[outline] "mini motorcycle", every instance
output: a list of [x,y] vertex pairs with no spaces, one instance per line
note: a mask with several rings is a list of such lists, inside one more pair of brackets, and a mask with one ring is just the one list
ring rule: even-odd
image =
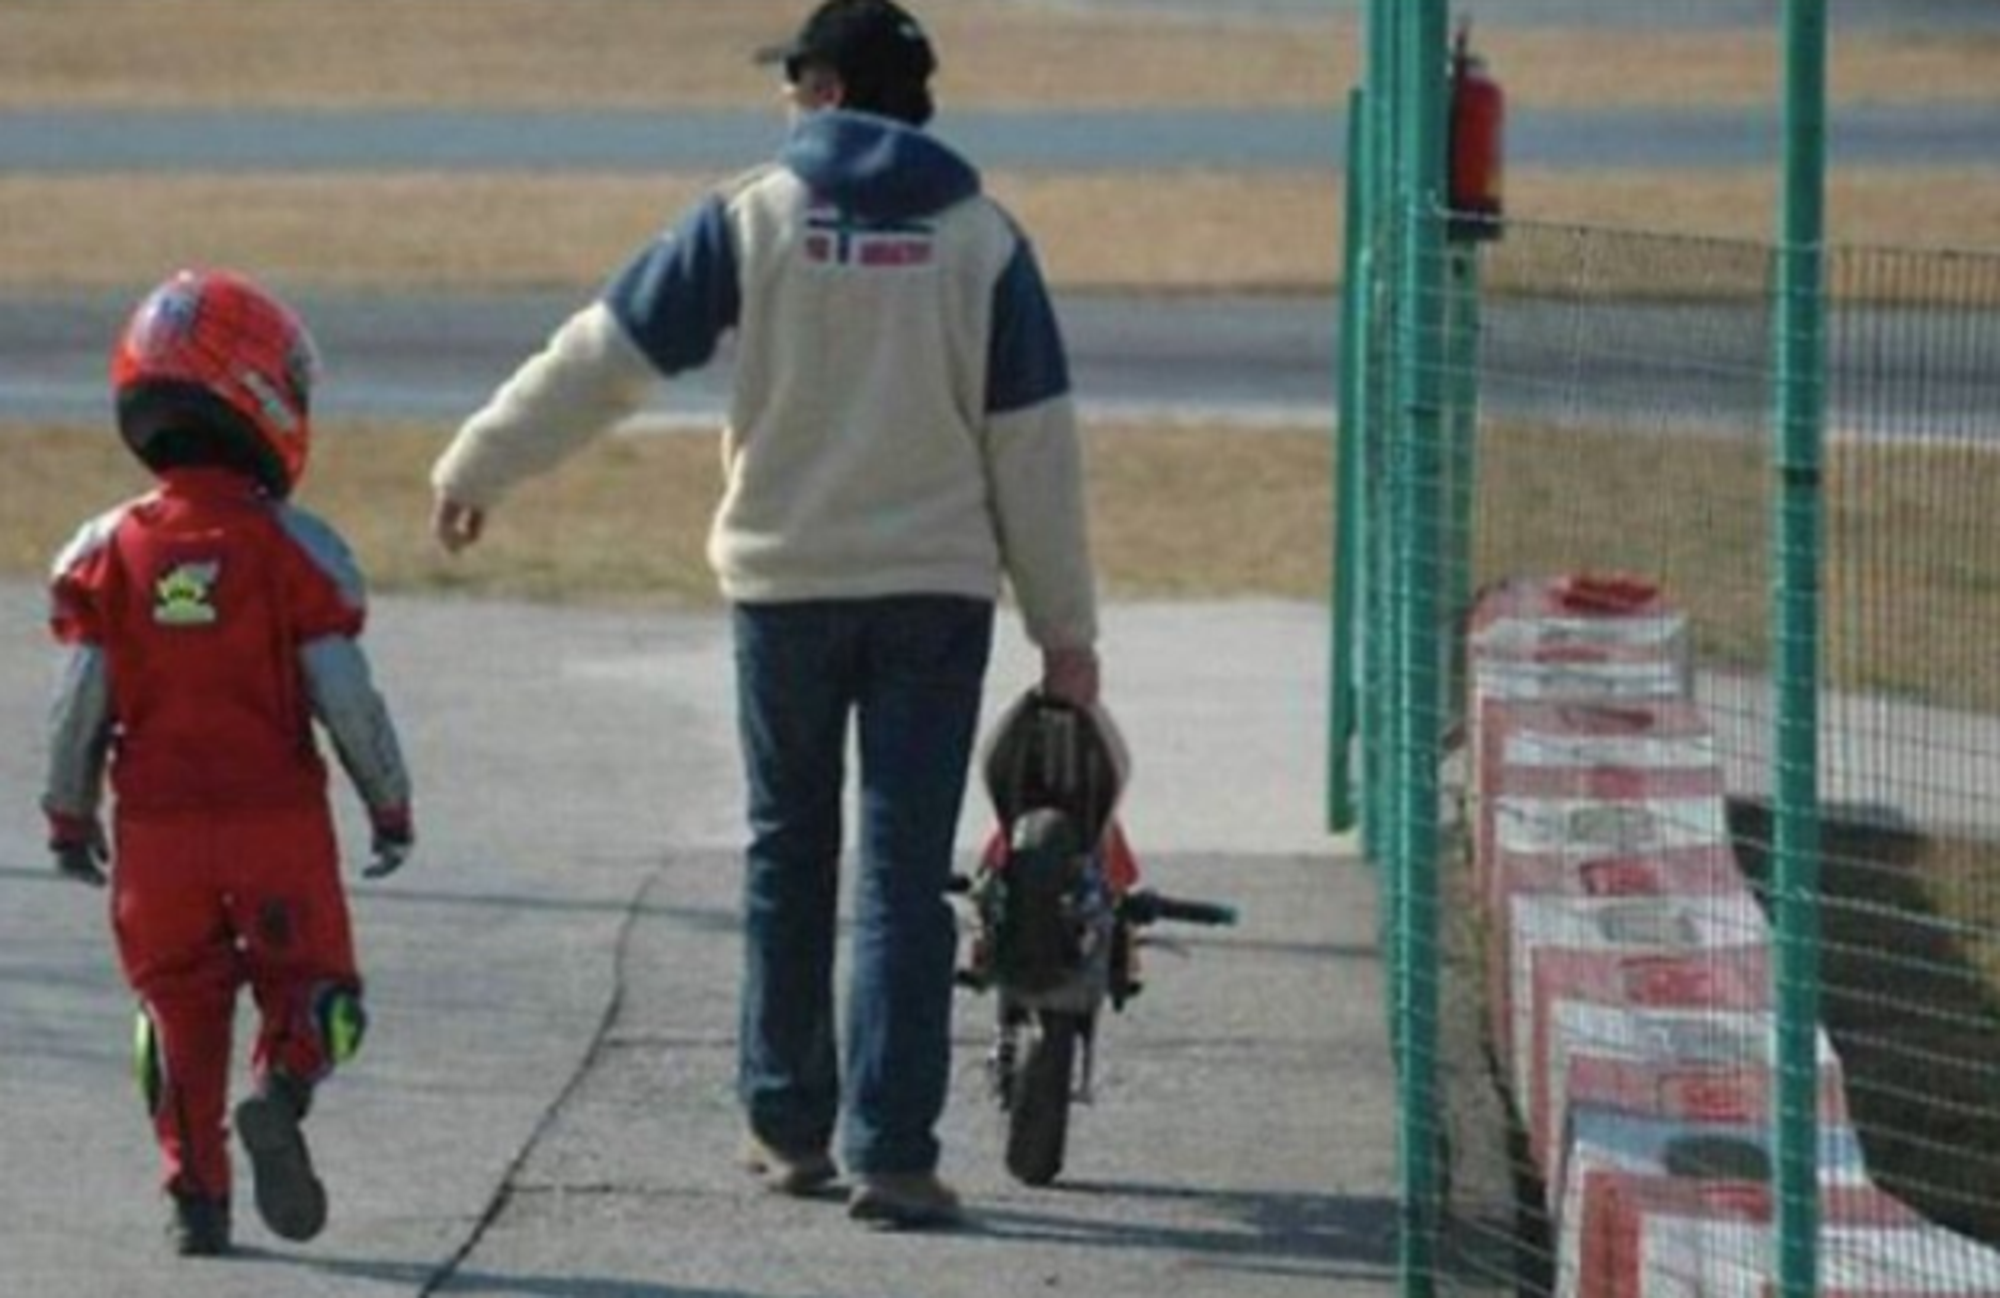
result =
[[986,1066],[993,1093],[1007,1119],[1006,1164],[1012,1176],[1029,1185],[1047,1185],[1063,1170],[1072,1100],[1089,1102],[1099,1017],[1106,1001],[1117,1011],[1141,990],[1138,931],[1162,920],[1208,925],[1233,925],[1236,912],[1226,905],[1172,898],[1139,886],[1139,868],[1113,813],[1129,772],[1129,757],[1115,725],[1102,708],[1084,709],[1029,690],[1004,713],[982,753],[982,774],[999,823],[973,875],[953,880],[970,911],[971,938],[959,985],[996,994],[998,1032]]

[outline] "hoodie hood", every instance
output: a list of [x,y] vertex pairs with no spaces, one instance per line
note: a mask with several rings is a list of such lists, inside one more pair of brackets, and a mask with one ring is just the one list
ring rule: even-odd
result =
[[855,111],[829,110],[805,114],[795,125],[778,159],[819,197],[861,217],[875,221],[931,215],[981,192],[978,172],[958,154],[926,132],[892,119]]

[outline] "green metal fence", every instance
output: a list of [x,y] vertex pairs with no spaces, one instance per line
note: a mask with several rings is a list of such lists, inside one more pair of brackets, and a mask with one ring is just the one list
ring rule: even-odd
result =
[[[2000,1292],[2000,255],[1825,247],[1821,187],[1824,17],[1813,3],[1789,5],[1787,197],[1770,243],[1508,222],[1503,238],[1457,245],[1446,240],[1438,177],[1444,4],[1376,5],[1351,138],[1329,812],[1336,827],[1355,825],[1380,881],[1390,1014],[1401,1090],[1403,1288],[1585,1293]],[[1561,1090],[1579,1075],[1553,961],[1521,936],[1526,916],[1562,909],[1479,878],[1497,787],[1484,783],[1471,638],[1482,600],[1509,583],[1614,573],[1657,591],[1686,682],[1652,719],[1689,719],[1698,734],[1647,738],[1656,750],[1710,755],[1721,792],[1712,801],[1741,904],[1583,897],[1572,909],[1618,906],[1650,934],[1630,954],[1658,987],[1700,992],[1647,1002],[1588,990],[1578,1000],[1648,1029],[1761,1024],[1700,1060],[1701,1099],[1653,1149],[1634,1142],[1665,1109],[1603,1100],[1608,1114],[1572,1106],[1569,1128],[1539,1131],[1526,1081],[1554,1057]],[[1660,938],[1662,919],[1721,915],[1725,938]],[[1556,1044],[1524,1064],[1510,1025],[1523,1023]],[[1588,864],[1640,868],[1648,851],[1623,843]],[[1594,1162],[1550,1151],[1579,1149],[1578,1114],[1596,1124]],[[1612,789],[1621,775],[1603,760],[1588,773]]]

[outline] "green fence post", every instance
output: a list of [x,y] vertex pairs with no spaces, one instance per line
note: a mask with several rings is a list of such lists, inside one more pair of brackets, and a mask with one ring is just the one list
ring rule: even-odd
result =
[[[1447,537],[1444,620],[1446,627],[1461,627],[1471,605],[1474,556],[1473,510],[1476,463],[1479,378],[1478,359],[1480,320],[1479,252],[1477,243],[1452,244],[1447,254],[1448,293],[1445,374],[1448,413],[1445,524]],[[1464,725],[1463,708],[1467,697],[1463,636],[1451,635],[1444,647],[1446,701],[1453,722]]]
[[1825,72],[1827,36],[1824,0],[1786,0],[1784,169],[1775,322],[1777,361],[1773,613],[1776,665],[1773,877],[1776,939],[1775,980],[1778,999],[1776,1173],[1780,1289],[1786,1298],[1809,1298],[1818,1292],[1819,1250],[1818,1060],[1820,901],[1818,777],[1821,479],[1825,379],[1824,302]]
[[1371,352],[1363,370],[1368,411],[1362,444],[1364,507],[1362,537],[1368,574],[1363,583],[1361,735],[1363,740],[1362,821],[1364,852],[1381,868],[1383,948],[1390,972],[1389,992],[1400,1004],[1400,993],[1395,984],[1397,935],[1393,926],[1400,886],[1393,860],[1394,780],[1389,767],[1390,721],[1398,712],[1398,683],[1392,668],[1397,634],[1389,553],[1395,534],[1392,506],[1386,490],[1388,447],[1394,420],[1384,397],[1393,378],[1385,355],[1379,365],[1373,355],[1377,340],[1395,329],[1400,302],[1389,290],[1401,254],[1394,235],[1400,227],[1398,204],[1401,191],[1401,32],[1394,0],[1371,0],[1367,33],[1368,171],[1368,335],[1364,342]]
[[[1375,868],[1378,891],[1377,930],[1384,963],[1385,1023],[1394,1024],[1402,1004],[1401,877],[1394,831],[1397,792],[1390,752],[1400,687],[1393,669],[1398,631],[1390,551],[1397,534],[1394,503],[1387,489],[1389,446],[1394,434],[1392,351],[1384,344],[1396,331],[1400,300],[1391,290],[1400,253],[1397,245],[1401,103],[1400,32],[1393,0],[1370,0],[1366,54],[1367,146],[1366,337],[1362,340],[1367,354],[1362,371],[1366,411],[1361,442],[1363,511],[1361,533],[1364,571],[1358,640],[1362,663],[1360,722],[1362,742],[1362,838],[1364,854]],[[1391,1053],[1401,1052],[1402,1040],[1391,1030]]]
[[1366,340],[1369,331],[1367,242],[1368,182],[1366,96],[1359,86],[1351,91],[1348,102],[1343,272],[1338,398],[1334,538],[1327,787],[1327,819],[1329,830],[1342,833],[1356,825],[1351,756],[1357,729],[1355,678],[1357,663],[1356,585],[1365,570],[1361,555],[1363,485],[1361,481],[1366,379]]
[[1444,468],[1441,369],[1444,315],[1444,204],[1448,3],[1444,0],[1407,0],[1399,8],[1405,19],[1403,231],[1397,386],[1399,410],[1393,473],[1400,517],[1398,675],[1404,682],[1396,726],[1402,880],[1400,911],[1403,1003],[1394,1028],[1401,1039],[1400,1147],[1402,1216],[1399,1256],[1403,1292],[1411,1298],[1429,1298],[1435,1283],[1440,1182],[1436,1131],[1438,1016],[1439,769],[1442,705],[1439,644],[1440,487]]

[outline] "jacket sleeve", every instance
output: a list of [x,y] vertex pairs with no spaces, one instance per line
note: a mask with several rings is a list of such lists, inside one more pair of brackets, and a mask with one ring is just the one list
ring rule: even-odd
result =
[[577,313],[466,422],[432,472],[432,485],[443,495],[466,504],[488,507],[519,481],[550,468],[639,408],[654,381],[706,363],[737,316],[738,290],[724,203],[719,194],[701,202],[613,279],[598,302]]
[[411,799],[411,784],[396,731],[383,698],[374,686],[367,658],[355,639],[332,634],[303,644],[298,652],[314,715],[329,735],[339,760],[370,813],[408,811]]
[[111,705],[104,655],[100,645],[78,642],[62,647],[48,721],[48,768],[41,806],[54,828],[68,831],[98,815],[111,733]]
[[631,262],[607,287],[602,301],[620,327],[661,376],[670,376],[703,366],[713,357],[724,334],[737,323],[741,307],[739,278],[726,201],[716,193],[695,206],[674,227]]
[[87,523],[56,558],[51,575],[49,629],[60,646],[47,720],[47,767],[41,805],[56,837],[81,837],[99,810],[112,735],[113,722],[100,595],[108,576],[110,542],[123,513],[122,507]]
[[1063,342],[1031,245],[1021,239],[993,288],[986,393],[986,455],[1003,561],[1031,640],[1044,649],[1089,646],[1097,639],[1096,591],[1088,531],[1085,473]]
[[408,812],[412,785],[388,708],[373,683],[369,662],[359,642],[367,617],[366,582],[358,564],[338,533],[315,515],[289,504],[277,506],[277,515],[298,556],[289,598],[298,658],[312,712],[329,737],[341,764],[370,813]]
[[518,483],[554,466],[640,407],[657,374],[601,302],[578,312],[557,329],[543,349],[521,366],[462,427],[432,470],[432,484],[443,496],[472,506],[490,507]]

